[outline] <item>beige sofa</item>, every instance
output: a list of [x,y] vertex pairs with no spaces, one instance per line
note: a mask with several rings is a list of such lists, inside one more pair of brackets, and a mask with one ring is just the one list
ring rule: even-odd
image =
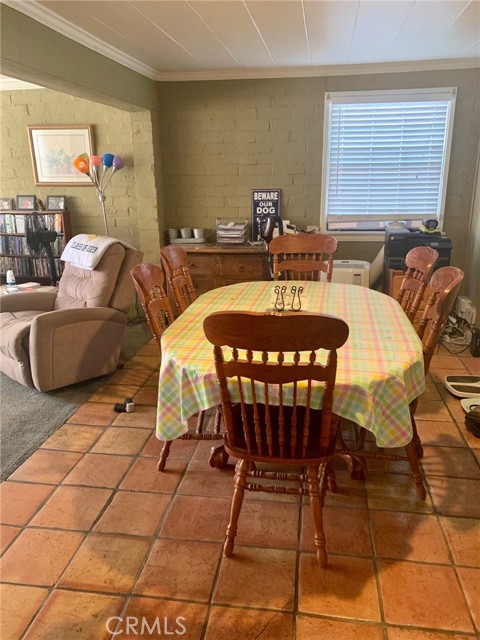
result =
[[15,293],[0,296],[0,371],[24,385],[45,392],[113,372],[117,367],[127,319],[127,313],[132,300],[134,288],[129,272],[131,268],[142,260],[143,254],[139,251],[127,248],[119,243],[109,245],[94,271],[82,269],[67,263],[57,291]]

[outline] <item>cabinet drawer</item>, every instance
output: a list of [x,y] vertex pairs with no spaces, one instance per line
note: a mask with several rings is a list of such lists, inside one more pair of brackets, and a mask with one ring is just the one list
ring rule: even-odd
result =
[[212,274],[214,267],[214,256],[205,254],[201,255],[192,254],[188,254],[188,264],[193,278],[195,274]]
[[247,276],[254,275],[261,276],[263,272],[262,265],[262,256],[254,256],[236,255],[228,256],[224,255],[219,257],[218,271],[219,275],[234,276]]

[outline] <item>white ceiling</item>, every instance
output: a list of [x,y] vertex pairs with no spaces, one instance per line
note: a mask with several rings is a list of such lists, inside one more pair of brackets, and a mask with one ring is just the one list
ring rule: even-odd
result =
[[289,76],[352,73],[352,65],[359,65],[355,72],[372,71],[372,65],[381,65],[383,70],[477,66],[480,56],[480,0],[127,0],[3,0],[8,4],[69,37],[149,77],[160,80]]

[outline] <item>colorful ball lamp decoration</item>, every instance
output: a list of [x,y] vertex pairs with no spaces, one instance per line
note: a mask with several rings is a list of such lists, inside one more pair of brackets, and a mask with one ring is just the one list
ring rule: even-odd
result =
[[[78,156],[73,162],[76,169],[80,172],[88,176],[97,190],[99,199],[101,203],[106,236],[109,236],[105,203],[106,197],[104,191],[115,172],[120,170],[126,165],[121,157],[110,153],[106,153],[102,156],[96,155],[88,155],[85,153]],[[100,176],[100,170],[103,166],[103,170]]]

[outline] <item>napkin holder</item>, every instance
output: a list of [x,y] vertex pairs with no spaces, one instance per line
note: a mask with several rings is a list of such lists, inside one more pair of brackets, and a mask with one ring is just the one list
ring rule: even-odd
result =
[[308,299],[304,287],[296,285],[286,286],[288,285],[276,285],[272,290],[270,300],[271,308],[278,312],[289,312],[308,311]]

